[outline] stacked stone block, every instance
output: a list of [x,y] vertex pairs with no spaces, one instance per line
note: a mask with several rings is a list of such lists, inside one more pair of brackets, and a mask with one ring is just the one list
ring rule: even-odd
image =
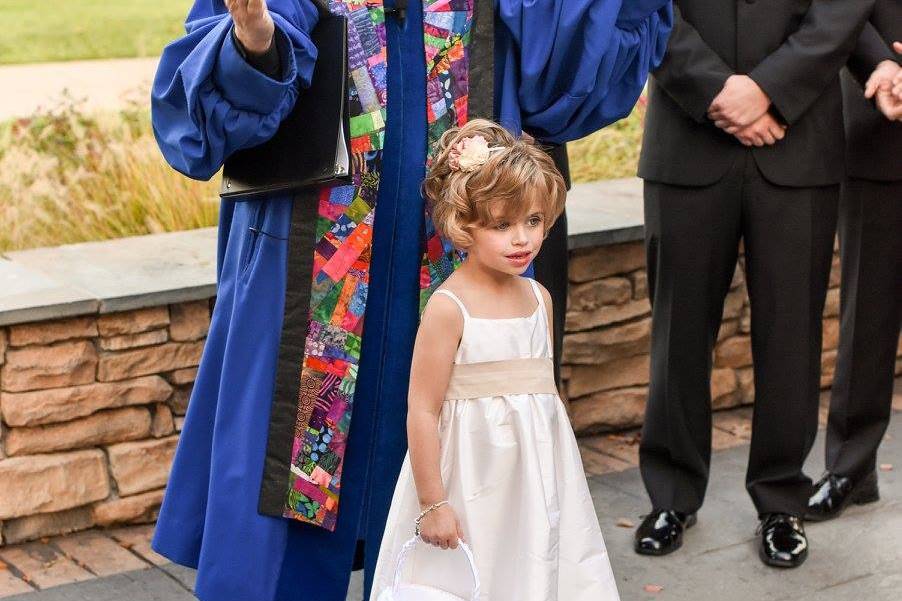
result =
[[152,522],[156,517],[209,325],[211,300],[203,300],[123,312],[13,325],[0,329],[0,524],[0,542],[7,544],[98,526]]
[[[570,267],[571,290],[567,314],[562,376],[564,380],[562,394],[569,402],[569,408],[574,427],[579,435],[621,430],[641,425],[648,393],[651,317],[643,243],[638,241],[616,245],[576,250],[571,254]],[[741,258],[724,305],[723,320],[713,355],[713,371],[711,381],[712,402],[715,410],[753,404],[754,395],[750,326],[750,312]],[[839,335],[839,256],[836,248],[823,318],[822,389],[832,385]],[[896,374],[902,373],[902,358],[896,362]]]

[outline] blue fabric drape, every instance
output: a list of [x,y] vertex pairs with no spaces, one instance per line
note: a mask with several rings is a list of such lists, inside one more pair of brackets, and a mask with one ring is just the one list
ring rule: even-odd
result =
[[501,123],[515,131],[524,129],[543,141],[559,143],[580,138],[629,114],[646,83],[648,71],[661,63],[672,24],[672,9],[669,0],[496,0],[498,18],[496,26],[496,112]]

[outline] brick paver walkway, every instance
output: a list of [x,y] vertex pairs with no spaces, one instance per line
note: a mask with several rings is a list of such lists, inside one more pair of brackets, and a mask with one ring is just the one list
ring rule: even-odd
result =
[[107,530],[93,530],[17,545],[0,548],[0,597],[4,597],[48,589],[58,586],[150,568],[159,568],[171,565],[166,559],[151,550],[150,541],[153,530],[152,524]]

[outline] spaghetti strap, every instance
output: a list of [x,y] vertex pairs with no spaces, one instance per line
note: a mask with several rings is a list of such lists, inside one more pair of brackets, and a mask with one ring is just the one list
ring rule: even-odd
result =
[[443,288],[435,291],[435,294],[443,294],[447,296],[453,300],[457,304],[461,311],[465,320],[468,320],[470,316],[465,306],[461,300],[454,293],[449,290]]
[[544,299],[544,297],[536,281],[532,278],[527,278],[530,284],[538,302],[538,307],[542,316],[542,320],[545,325],[546,332],[546,336],[549,352],[553,353],[553,344],[551,328],[549,321],[548,311]]
[[535,280],[531,278],[527,278],[531,286],[539,306],[542,310],[542,312],[547,314],[547,309],[545,306],[544,298]]

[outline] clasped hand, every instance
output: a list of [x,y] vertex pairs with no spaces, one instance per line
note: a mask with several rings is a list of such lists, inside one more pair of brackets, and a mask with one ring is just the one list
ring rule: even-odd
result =
[[771,101],[755,81],[746,75],[732,75],[726,81],[723,88],[710,105],[708,115],[717,127],[734,136],[745,146],[761,146],[774,144],[785,136],[786,127],[779,123],[768,111]]
[[268,10],[266,0],[224,0],[234,23],[235,35],[247,51],[256,54],[261,54],[267,51],[271,45],[275,29],[273,20]]
[[[865,97],[874,100],[879,111],[888,119],[892,121],[902,121],[902,67],[894,60],[885,60],[877,65],[865,85]],[[902,43],[896,41],[893,46],[897,53],[902,53]]]
[[[892,94],[897,99],[902,100],[902,69],[900,69],[893,78],[891,89]],[[892,46],[897,54],[902,54],[902,42],[896,41]]]
[[752,124],[768,111],[770,100],[756,82],[746,75],[733,75],[728,77],[722,89],[712,102],[708,110],[708,116],[714,122],[716,126],[731,134],[736,134],[739,130]]

